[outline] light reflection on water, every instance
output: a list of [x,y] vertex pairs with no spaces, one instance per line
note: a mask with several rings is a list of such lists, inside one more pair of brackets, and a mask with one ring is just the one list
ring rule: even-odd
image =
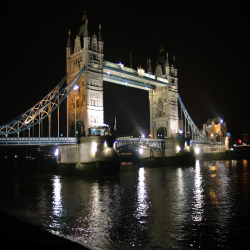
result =
[[135,216],[139,221],[140,223],[144,223],[145,221],[140,219],[143,219],[141,218],[147,216],[147,211],[148,207],[147,200],[147,193],[145,179],[145,171],[143,167],[141,168],[139,168],[138,175],[137,195],[138,199],[137,202],[137,206]]
[[195,201],[194,204],[192,217],[193,221],[197,222],[202,220],[203,212],[203,201],[204,203],[203,196],[203,191],[202,184],[203,180],[202,179],[202,175],[200,171],[200,163],[198,159],[196,162],[195,169],[194,188],[194,197]]
[[60,217],[62,210],[62,205],[61,188],[61,178],[60,180],[59,176],[54,176],[52,180],[53,182],[53,214],[56,216]]
[[196,162],[195,166],[183,167],[162,167],[150,168],[131,166],[122,166],[120,178],[106,179],[98,179],[70,178],[58,176],[47,176],[31,178],[23,178],[16,176],[7,180],[3,177],[0,183],[0,190],[1,206],[14,212],[35,223],[43,226],[51,232],[98,249],[200,249],[222,248],[233,249],[248,243],[250,216],[250,193],[249,160],[241,161],[216,161]]

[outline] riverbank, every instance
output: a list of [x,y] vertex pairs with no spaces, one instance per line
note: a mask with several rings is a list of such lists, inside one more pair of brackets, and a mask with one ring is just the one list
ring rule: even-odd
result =
[[1,229],[1,241],[0,245],[5,246],[5,249],[12,247],[25,247],[25,249],[51,249],[55,250],[60,249],[80,249],[78,250],[90,249],[79,244],[66,239],[56,235],[50,233],[44,229],[36,225],[30,224],[18,217],[7,213],[0,210]]

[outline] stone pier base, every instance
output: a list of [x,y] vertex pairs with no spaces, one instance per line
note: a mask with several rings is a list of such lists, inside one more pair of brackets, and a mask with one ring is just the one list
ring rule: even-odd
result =
[[57,159],[57,170],[58,174],[70,176],[83,176],[87,177],[92,176],[115,176],[119,175],[120,167],[120,163],[118,154],[114,147],[115,141],[115,137],[109,136],[92,136],[81,138],[80,144],[72,145],[62,145],[58,146],[59,152]]

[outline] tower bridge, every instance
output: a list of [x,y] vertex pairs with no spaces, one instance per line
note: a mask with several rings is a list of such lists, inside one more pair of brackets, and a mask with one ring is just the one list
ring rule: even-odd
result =
[[[147,73],[141,67],[136,70],[125,66],[121,63],[117,64],[104,60],[104,43],[102,38],[101,25],[99,25],[98,37],[95,34],[91,36],[88,29],[88,21],[85,15],[78,33],[75,38],[73,44],[71,38],[71,32],[69,31],[66,49],[66,75],[62,80],[50,93],[34,106],[24,113],[6,124],[0,126],[0,144],[6,144],[10,143],[23,144],[27,143],[32,144],[52,143],[57,144],[62,143],[69,144],[77,142],[76,138],[92,136],[91,128],[103,128],[104,120],[103,81],[130,87],[141,89],[148,91],[150,116],[150,128],[151,140],[147,140],[148,145],[154,143],[162,147],[162,143],[156,141],[162,138],[174,138],[178,133],[183,133],[185,138],[191,131],[195,137],[207,143],[217,137],[220,131],[212,137],[208,138],[204,132],[200,131],[195,124],[188,113],[178,93],[178,76],[174,57],[171,66],[169,62],[168,53],[165,53],[163,47],[159,51],[159,55],[157,65],[153,74],[153,72],[150,60]],[[60,105],[64,100],[67,104],[67,138],[71,139],[64,140],[59,137],[59,109]],[[51,116],[53,112],[58,116],[58,135],[57,139],[51,139]],[[46,118],[48,121],[48,134],[47,139],[43,140],[37,138],[43,138],[43,123]],[[185,130],[183,119],[178,116],[178,101],[184,114],[185,124]],[[19,139],[22,131],[27,131],[28,135],[25,139]],[[35,125],[39,132],[39,136],[33,139]],[[102,129],[100,133],[104,136],[106,129]],[[125,140],[120,139],[121,145]],[[66,87],[62,86],[66,80]]]

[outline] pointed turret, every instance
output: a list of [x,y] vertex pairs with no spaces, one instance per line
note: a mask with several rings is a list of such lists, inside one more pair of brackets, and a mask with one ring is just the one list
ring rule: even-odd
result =
[[170,67],[168,57],[168,53],[167,51],[166,58],[166,76],[170,76]]
[[151,65],[151,59],[149,59],[148,73],[151,74],[153,74],[153,71]]
[[173,65],[176,70],[176,68],[175,56],[175,54],[173,57]]
[[171,75],[174,76],[174,66],[172,62],[171,67]]
[[174,63],[173,61],[174,71],[174,76],[177,76],[177,69],[175,60],[175,56],[173,56],[173,59]]
[[86,24],[84,33],[84,37],[89,37],[88,26],[88,19],[86,19]]
[[98,41],[104,41],[102,40],[101,29],[101,24],[99,24],[99,28]]
[[88,19],[86,18],[85,24],[84,35],[84,39],[83,37],[84,43],[84,49],[86,49],[86,50],[90,49],[90,39],[88,29]]
[[168,53],[167,51],[166,56],[166,66],[169,66]]
[[[103,54],[103,44],[104,44],[101,32],[101,24],[99,24],[99,28],[98,41],[98,49],[99,53]],[[100,60],[102,64],[103,60],[103,55]]]
[[66,58],[69,58],[71,54],[72,50],[72,48],[70,36],[71,33],[69,29],[68,35],[68,39],[66,49]]
[[164,48],[163,50],[162,46],[161,44],[161,49],[159,51],[158,62],[161,67],[161,73],[162,71],[161,75],[156,74],[159,76],[165,75],[166,74],[165,70],[166,64],[164,52]]
[[84,38],[86,28],[87,24],[86,26],[87,14],[86,16],[85,12],[84,10],[84,15],[82,19],[82,22],[78,35],[82,41],[83,36]]
[[67,47],[71,47],[71,42],[70,35],[71,33],[69,29],[68,36]]

